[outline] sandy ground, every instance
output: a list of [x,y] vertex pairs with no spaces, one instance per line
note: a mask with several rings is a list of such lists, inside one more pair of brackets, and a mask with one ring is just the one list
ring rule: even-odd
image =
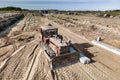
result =
[[59,15],[54,15],[47,17],[50,19],[58,23],[71,30],[71,31],[76,33],[88,39],[88,40],[92,40],[97,38],[98,36],[102,38],[102,41],[113,46],[120,48],[120,26],[119,28],[120,23],[119,21],[120,19],[118,18],[105,18],[97,17],[93,15],[69,15],[57,14]]
[[[80,36],[80,35],[73,32],[59,24],[47,19],[48,18],[43,18],[39,16],[32,16],[31,14],[27,14],[25,18],[17,23],[11,30],[7,35],[8,38],[5,38],[4,37],[0,39],[4,44],[1,44],[0,51],[0,80],[119,80],[120,78],[119,76],[120,72],[120,64],[119,60],[120,60],[119,56],[113,53],[98,47],[91,44],[90,41],[83,36]],[[39,30],[40,26],[47,24],[51,22],[54,26],[59,28],[59,33],[63,35],[64,38],[69,39],[72,41],[73,45],[77,47],[77,49],[81,50],[87,56],[92,59],[92,62],[90,64],[86,64],[78,63],[68,66],[52,71],[49,67],[48,62],[44,54],[45,53],[41,46],[39,45],[40,39],[41,41]],[[9,39],[12,43],[7,44]]]

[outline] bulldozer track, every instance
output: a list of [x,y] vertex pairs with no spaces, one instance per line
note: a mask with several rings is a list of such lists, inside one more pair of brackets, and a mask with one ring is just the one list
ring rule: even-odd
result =
[[[35,60],[37,56],[35,53],[33,56],[33,58],[30,65],[29,65],[27,70],[26,73],[26,78],[25,76],[23,80],[32,80],[30,79],[29,79],[31,71],[32,71],[32,68],[35,68],[33,66],[35,62]],[[32,53],[30,54],[33,54],[35,50],[38,46],[39,45],[36,45]]]

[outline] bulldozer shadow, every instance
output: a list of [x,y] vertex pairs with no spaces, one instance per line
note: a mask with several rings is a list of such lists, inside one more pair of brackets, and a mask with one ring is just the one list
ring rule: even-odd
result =
[[75,64],[79,62],[79,53],[75,52],[73,53],[67,53],[64,55],[56,57],[52,60],[52,69],[55,70],[60,68],[69,66]]
[[91,62],[89,63],[94,63],[95,61],[91,58],[95,57],[93,53],[92,55],[92,53],[88,51],[88,47],[89,48],[94,46],[88,43],[83,43],[81,44],[77,43],[76,43],[72,45],[79,51],[80,52],[81,52],[87,57],[91,59]]
[[70,55],[67,55],[63,56],[65,57],[61,56],[54,58],[52,62],[53,62],[52,66],[53,64],[52,70],[60,69],[60,68],[69,66],[74,65],[80,62],[80,54],[76,54],[80,52],[81,52],[87,57],[91,59],[91,62],[89,63],[94,63],[95,61],[90,58],[93,58],[95,56],[87,50],[89,48],[94,46],[88,43],[84,43],[80,44],[76,43],[71,45],[76,49],[77,52],[69,54]]

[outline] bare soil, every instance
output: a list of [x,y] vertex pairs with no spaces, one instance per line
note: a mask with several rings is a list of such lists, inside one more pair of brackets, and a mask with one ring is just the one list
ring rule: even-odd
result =
[[48,17],[48,19],[53,20],[51,21],[57,22],[57,23],[62,25],[68,29],[72,30],[71,31],[76,33],[80,35],[81,36],[82,36],[91,41],[92,40],[96,39],[98,36],[102,38],[102,41],[106,43],[116,47],[119,48],[120,48],[120,26],[119,28],[120,23],[119,21],[120,19],[118,18],[105,18],[97,17],[93,15],[67,15],[60,14],[56,15],[53,15]]
[[[76,32],[77,28],[78,30],[81,28],[75,27],[64,27],[63,24],[59,24],[59,23],[45,17],[37,16],[33,16],[32,14],[28,13],[23,20],[19,21],[16,25],[11,25],[14,26],[7,35],[8,36],[0,38],[0,80],[119,80],[120,78],[119,76],[120,72],[120,60],[119,56],[113,53],[93,45],[89,42],[98,35],[102,35],[104,38],[104,34],[99,34],[93,34],[94,32],[89,32],[83,35],[78,32]],[[39,44],[39,43],[41,39],[40,32],[39,33],[40,26],[48,24],[49,23],[50,23],[59,29],[59,33],[63,35],[64,39],[68,40],[69,39],[72,41],[73,45],[77,47],[77,49],[81,50],[87,56],[93,60],[90,64],[85,64],[79,63],[81,62],[69,66],[63,67],[59,69],[53,71],[49,68],[49,64],[48,61],[45,56],[45,52]],[[95,36],[91,38],[90,39],[89,33],[92,33],[90,34]],[[119,40],[115,38],[114,38],[117,42]],[[99,18],[95,19],[99,21]],[[119,45],[114,45],[117,46]]]

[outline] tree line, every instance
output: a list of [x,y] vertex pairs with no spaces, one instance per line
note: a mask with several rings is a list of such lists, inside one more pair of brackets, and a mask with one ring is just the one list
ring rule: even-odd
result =
[[18,7],[15,7],[10,6],[1,8],[0,7],[0,11],[9,11],[13,10],[18,11],[22,11],[22,9]]

